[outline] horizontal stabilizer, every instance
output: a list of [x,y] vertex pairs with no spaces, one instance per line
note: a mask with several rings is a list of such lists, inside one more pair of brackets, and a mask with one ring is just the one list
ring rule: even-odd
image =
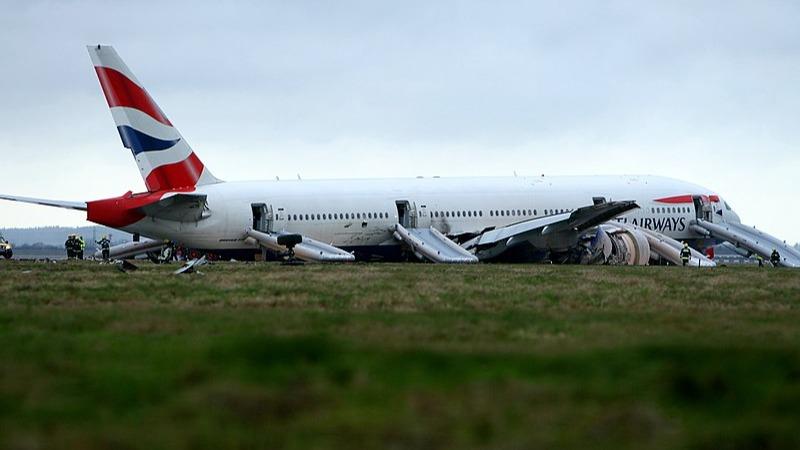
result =
[[203,219],[206,212],[206,195],[177,193],[177,194],[165,196],[157,202],[149,204],[139,208],[142,213],[150,217],[181,222],[195,222]]
[[4,200],[35,204],[54,207],[84,211],[88,210],[86,202],[63,201],[33,198],[0,194],[0,199]]

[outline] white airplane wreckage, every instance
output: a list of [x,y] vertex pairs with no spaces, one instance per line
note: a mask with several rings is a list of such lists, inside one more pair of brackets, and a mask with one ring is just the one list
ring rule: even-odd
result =
[[690,266],[709,267],[716,265],[699,250],[725,241],[744,255],[756,254],[768,259],[774,250],[780,251],[779,266],[800,267],[800,253],[780,240],[741,223],[738,216],[724,199],[709,189],[687,182],[655,176],[509,177],[381,179],[347,180],[224,182],[211,173],[111,46],[88,46],[89,52],[123,145],[132,152],[147,191],[92,201],[59,201],[0,194],[0,199],[85,211],[89,221],[153,239],[112,250],[112,258],[151,251],[167,240],[192,248],[238,259],[252,259],[259,251],[275,256],[289,253],[303,261],[334,262],[417,259],[439,263],[473,263],[481,261],[517,261],[594,264],[644,265],[654,263],[681,264],[680,253],[683,241],[692,245]]

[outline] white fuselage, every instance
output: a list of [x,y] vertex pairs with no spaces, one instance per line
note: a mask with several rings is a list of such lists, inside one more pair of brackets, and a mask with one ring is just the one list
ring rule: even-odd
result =
[[[433,227],[450,236],[480,232],[492,227],[497,228],[536,217],[542,217],[591,205],[596,197],[603,197],[607,200],[633,200],[641,207],[615,219],[661,232],[677,240],[696,239],[703,237],[691,231],[690,223],[697,215],[693,203],[663,203],[656,199],[695,195],[709,196],[714,192],[694,184],[657,176],[590,176],[540,177],[431,178],[340,180],[229,182],[196,187],[195,193],[207,195],[208,217],[196,223],[182,223],[147,217],[123,229],[157,239],[169,239],[194,248],[229,250],[254,249],[256,244],[246,238],[245,231],[254,225],[253,205],[263,204],[267,212],[269,231],[298,233],[343,248],[399,245],[392,235],[398,221],[413,227]],[[710,204],[715,221],[738,221],[738,217],[722,199]]]

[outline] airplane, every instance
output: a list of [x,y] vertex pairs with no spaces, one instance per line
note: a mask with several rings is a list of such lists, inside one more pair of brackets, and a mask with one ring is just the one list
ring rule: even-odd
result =
[[780,248],[782,266],[800,267],[800,252],[774,237],[741,223],[740,218],[723,198],[710,189],[685,181],[649,175],[492,177],[265,181],[225,182],[213,175],[111,46],[95,45],[87,48],[124,147],[132,152],[147,191],[91,201],[59,201],[0,194],[1,199],[83,211],[89,221],[161,241],[168,240],[194,248],[243,259],[253,259],[257,253],[275,256],[290,251],[304,261],[341,262],[360,260],[402,261],[416,259],[440,263],[473,263],[481,261],[514,261],[640,265],[663,263],[679,264],[682,241],[692,245],[691,266],[709,267],[716,264],[699,250],[724,241],[745,255],[758,254],[768,259],[772,249]]

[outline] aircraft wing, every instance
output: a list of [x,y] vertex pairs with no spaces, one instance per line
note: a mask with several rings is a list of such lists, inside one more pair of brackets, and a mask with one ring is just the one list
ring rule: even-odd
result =
[[138,208],[144,215],[161,219],[183,222],[193,222],[198,221],[206,217],[207,211],[206,205],[207,195],[195,194],[175,193],[177,194],[169,194],[158,201]]
[[527,220],[498,229],[487,231],[461,245],[467,249],[475,249],[477,257],[484,259],[496,256],[508,248],[521,242],[528,241],[541,248],[563,248],[574,244],[577,240],[580,232],[603,223],[626,212],[639,207],[634,201],[611,201],[580,208],[570,212]]
[[42,199],[18,196],[0,194],[0,199],[4,200],[35,204],[54,207],[84,211],[88,210],[86,202],[80,202],[66,201]]

